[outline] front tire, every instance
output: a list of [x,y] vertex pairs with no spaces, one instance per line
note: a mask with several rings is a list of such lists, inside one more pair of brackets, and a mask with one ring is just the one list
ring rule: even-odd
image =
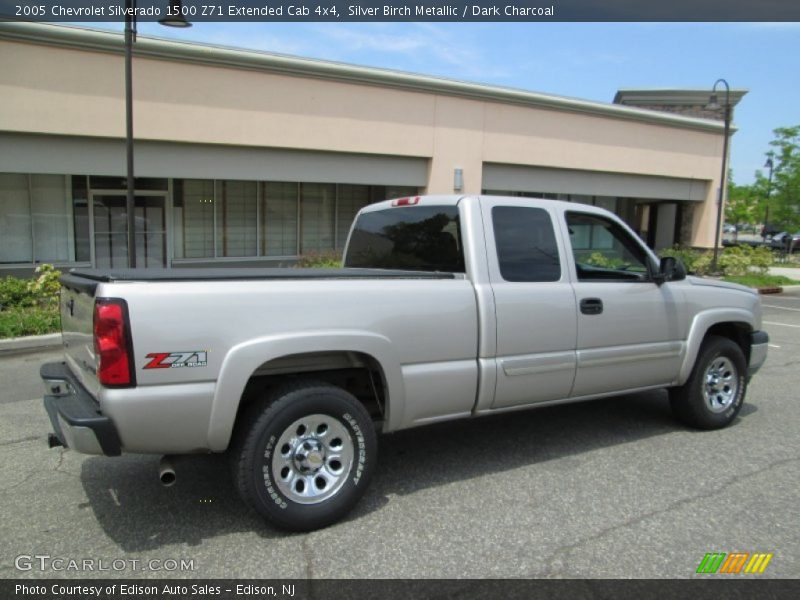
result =
[[682,386],[670,389],[670,402],[673,412],[679,420],[695,428],[710,430],[722,428],[730,424],[737,416],[743,404],[747,385],[745,356],[740,346],[728,338],[716,336],[711,336],[704,341],[701,347],[694,367],[687,382]]
[[322,382],[302,381],[281,387],[268,397],[247,409],[238,428],[232,456],[234,481],[243,500],[276,526],[293,531],[308,531],[328,526],[345,516],[360,499],[370,481],[376,460],[377,446],[375,430],[367,411],[356,398],[344,390]]

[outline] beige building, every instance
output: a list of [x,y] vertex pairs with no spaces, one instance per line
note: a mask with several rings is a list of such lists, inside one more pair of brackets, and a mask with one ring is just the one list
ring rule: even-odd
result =
[[[653,110],[623,105],[637,102],[629,90],[625,103],[609,104],[343,64],[141,37],[136,44],[133,70],[136,194],[136,245],[139,265],[175,267],[208,264],[286,264],[303,254],[332,252],[343,247],[352,217],[361,206],[382,198],[421,193],[495,193],[556,198],[601,205],[619,213],[656,249],[680,242],[702,247],[713,246],[723,135],[720,121],[671,113],[667,97]],[[65,265],[127,266],[126,247],[123,42],[121,34],[60,26],[0,22],[0,271],[23,272],[39,261]]]

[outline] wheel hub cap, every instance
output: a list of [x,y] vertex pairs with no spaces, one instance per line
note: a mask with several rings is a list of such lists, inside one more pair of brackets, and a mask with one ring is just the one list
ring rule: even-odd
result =
[[723,412],[736,400],[739,384],[737,369],[728,357],[717,357],[710,364],[705,373],[703,395],[708,408],[713,412]]
[[323,446],[319,440],[315,438],[310,438],[300,442],[294,453],[294,462],[299,472],[307,473],[316,472],[322,467],[325,457],[325,451]]
[[349,431],[337,418],[321,414],[313,414],[295,421],[279,437],[271,461],[272,476],[279,490],[290,499],[301,504],[313,504],[321,502],[333,496],[342,488],[350,473],[354,462],[355,446]]

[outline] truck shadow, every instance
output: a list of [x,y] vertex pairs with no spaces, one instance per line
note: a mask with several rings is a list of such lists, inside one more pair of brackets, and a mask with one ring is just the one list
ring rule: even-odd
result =
[[[585,403],[564,405],[428,426],[379,437],[379,463],[372,483],[365,496],[346,521],[356,520],[383,507],[392,495],[405,494],[502,471],[534,465],[568,471],[576,462],[560,460],[614,445],[632,443],[649,437],[687,430],[671,416],[665,392],[657,391]],[[240,500],[230,481],[227,457],[219,455],[178,457],[174,462],[177,475],[177,484],[166,489],[157,481],[158,456],[127,455],[113,459],[93,457],[82,462],[81,480],[91,508],[107,536],[127,552],[149,551],[173,544],[200,545],[204,539],[239,532],[253,532],[265,539],[294,535],[273,528]],[[755,412],[753,405],[744,404],[741,416]]]

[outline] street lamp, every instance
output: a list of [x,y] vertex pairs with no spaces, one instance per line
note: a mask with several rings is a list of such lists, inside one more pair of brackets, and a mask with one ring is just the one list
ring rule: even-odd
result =
[[[125,51],[125,91],[126,113],[126,159],[127,183],[126,204],[128,237],[127,242],[129,267],[136,268],[135,239],[135,199],[134,194],[135,186],[134,175],[133,130],[132,70],[132,49],[133,43],[136,39],[136,18],[135,14],[136,0],[126,0],[126,10],[124,35]],[[170,0],[170,10],[167,16],[160,20],[159,23],[166,26],[181,27],[188,27],[192,25],[183,18],[181,0]]]
[[725,79],[718,79],[713,86],[709,102],[706,108],[710,110],[718,110],[720,107],[718,100],[716,89],[721,82],[725,87],[724,120],[724,135],[722,163],[718,199],[717,215],[715,233],[713,256],[711,268],[712,272],[717,272],[717,265],[719,250],[719,243],[722,218],[724,195],[727,178],[727,164],[729,135],[731,116],[730,93],[730,87]]
[[773,168],[774,166],[772,153],[770,152],[766,161],[764,167],[769,169],[768,184],[766,193],[765,204],[764,233],[763,237],[765,240],[768,233],[769,211],[769,204],[771,192],[773,173]]

